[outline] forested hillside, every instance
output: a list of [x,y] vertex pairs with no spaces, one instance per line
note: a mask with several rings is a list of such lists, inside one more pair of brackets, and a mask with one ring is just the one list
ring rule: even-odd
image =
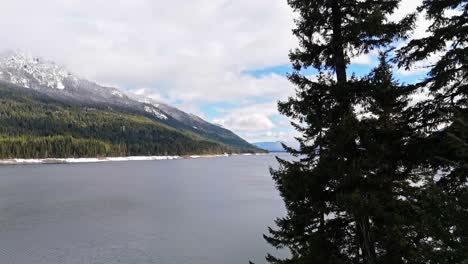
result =
[[142,116],[183,133],[194,134],[199,137],[224,144],[238,151],[258,151],[256,148],[231,131],[206,121],[192,114],[186,113],[174,107],[148,97],[124,92],[117,88],[104,86],[82,78],[70,72],[65,68],[43,58],[35,57],[17,51],[15,52],[0,52],[0,82],[11,88],[32,90],[55,101],[69,104],[79,107],[110,109],[120,112],[124,112],[131,115]]
[[77,157],[146,155],[172,155],[211,154],[245,152],[254,152],[258,150],[253,147],[249,148],[238,148],[205,138],[188,131],[175,129],[144,116],[105,106],[93,106],[61,102],[36,91],[0,84],[0,158],[46,158]]

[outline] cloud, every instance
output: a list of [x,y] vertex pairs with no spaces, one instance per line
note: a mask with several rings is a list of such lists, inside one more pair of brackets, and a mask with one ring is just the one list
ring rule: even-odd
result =
[[278,141],[284,142],[293,147],[297,147],[298,143],[294,138],[299,136],[299,133],[290,126],[290,120],[287,118],[279,114],[277,110],[277,105],[274,101],[270,103],[248,104],[244,106],[240,106],[221,115],[221,117],[214,120],[215,123],[234,131],[249,142]]
[[[290,31],[292,27],[292,12],[285,1],[259,0],[255,1],[245,0],[230,1],[224,0],[204,0],[188,1],[184,0],[162,1],[138,0],[107,1],[101,0],[61,0],[19,0],[3,3],[0,19],[2,26],[2,40],[0,49],[16,48],[23,49],[66,65],[72,71],[87,78],[103,83],[114,83],[125,88],[151,87],[159,93],[182,100],[202,100],[219,101],[231,96],[233,100],[242,97],[259,95],[263,91],[272,95],[277,95],[271,89],[279,89],[278,86],[269,87],[278,80],[274,76],[259,80],[243,76],[242,70],[287,62],[288,50],[296,44]],[[161,81],[169,85],[162,87],[158,86]]]
[[[272,74],[260,77],[255,77],[245,74],[227,71],[229,72],[221,72],[211,75],[201,76],[196,74],[192,75],[188,75],[183,78],[178,79],[174,81],[176,88],[167,91],[166,94],[169,98],[176,98],[180,100],[203,101],[211,102],[228,101],[234,101],[252,97],[266,97],[279,99],[285,97],[293,91],[293,87],[285,77],[276,74]],[[185,87],[191,87],[187,92]]]
[[299,147],[299,143],[295,138],[300,136],[300,135],[297,131],[291,130],[287,130],[289,131],[278,131],[280,132],[273,131],[245,133],[240,134],[250,142],[254,143],[259,142],[275,142],[279,141],[284,143],[288,146],[296,149]]
[[231,116],[225,119],[217,119],[213,120],[213,122],[220,125],[240,132],[251,131],[266,130],[274,128],[275,126],[271,120],[267,116],[260,114],[253,113],[253,114],[246,116]]
[[352,58],[351,61],[352,64],[366,65],[370,65],[372,63],[372,59],[371,55],[367,54],[362,54],[360,55]]
[[272,120],[272,116],[278,115],[276,108],[276,104],[272,103],[265,103],[261,104],[257,104],[244,107],[240,107],[231,111],[217,119],[213,120],[213,122],[229,129],[241,132],[255,132],[268,130],[272,129],[276,127]]
[[390,16],[390,20],[395,21],[401,20],[403,18],[407,15],[411,13],[417,13],[417,20],[415,24],[415,29],[410,38],[420,38],[428,35],[426,31],[429,27],[430,23],[426,18],[425,12],[419,13],[416,11],[417,7],[421,5],[423,1],[421,0],[402,0],[399,5],[399,7],[395,13]]
[[[2,3],[0,50],[9,49],[18,49],[58,62],[76,74],[103,84],[110,84],[178,106],[185,110],[210,119],[239,133],[249,139],[279,139],[292,136],[293,132],[286,119],[276,112],[276,101],[294,94],[294,87],[283,76],[273,73],[254,76],[247,74],[248,70],[263,69],[278,65],[288,65],[288,51],[297,46],[297,41],[291,33],[294,15],[286,0],[275,1],[267,0],[179,0],[165,1],[143,0],[15,0]],[[397,20],[420,4],[421,0],[403,0],[400,8],[393,16]],[[207,112],[201,108],[203,104],[236,105],[232,112]],[[372,63],[372,56],[363,55],[353,59],[353,63],[367,65]],[[422,35],[428,23],[420,18],[416,36]]]

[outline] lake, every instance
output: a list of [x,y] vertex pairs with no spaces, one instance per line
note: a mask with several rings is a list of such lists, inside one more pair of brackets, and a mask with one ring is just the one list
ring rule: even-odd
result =
[[276,253],[263,239],[262,235],[277,217],[285,214],[284,206],[268,170],[269,166],[278,166],[273,155],[262,155],[156,161],[140,161],[74,164],[0,166],[0,263],[11,264],[101,264],[114,263],[137,264],[155,263],[166,264],[192,264],[247,263],[251,260],[257,263],[265,263],[264,256],[269,252]]

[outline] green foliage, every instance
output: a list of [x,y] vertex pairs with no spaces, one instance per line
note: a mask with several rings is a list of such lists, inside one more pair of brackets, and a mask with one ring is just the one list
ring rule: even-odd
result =
[[[416,188],[410,183],[419,179],[412,171],[412,164],[408,162],[408,142],[414,135],[405,109],[408,105],[408,96],[411,90],[398,84],[393,80],[390,66],[382,55],[380,65],[366,78],[348,81],[348,87],[355,90],[354,104],[359,104],[367,114],[362,116],[349,115],[344,117],[342,123],[335,124],[327,107],[333,105],[325,101],[318,91],[325,90],[334,81],[323,75],[317,83],[311,84],[314,89],[300,89],[298,96],[280,105],[280,109],[285,113],[295,114],[310,122],[308,127],[302,127],[304,134],[301,150],[296,153],[301,155],[302,159],[296,162],[281,161],[281,169],[273,172],[273,176],[284,199],[289,213],[287,217],[277,220],[278,230],[270,230],[271,235],[265,238],[272,244],[279,247],[288,247],[293,253],[293,258],[283,262],[270,256],[269,260],[274,263],[404,263],[405,260],[417,262],[420,250],[425,245],[412,239],[414,234],[420,235],[420,230],[411,227],[419,221],[420,214],[411,211],[414,207],[413,200]],[[324,131],[316,129],[317,124],[326,125]],[[326,112],[322,117],[316,114]],[[366,249],[370,255],[365,256]]]
[[[450,122],[457,108],[465,108],[468,103],[468,41],[467,37],[468,33],[468,1],[464,0],[437,1],[431,0],[425,0],[418,9],[419,13],[425,11],[427,17],[432,23],[428,29],[429,35],[423,38],[411,40],[407,45],[397,51],[397,60],[400,66],[409,69],[413,66],[420,67],[424,66],[429,69],[429,73],[425,80],[418,84],[419,89],[428,88],[435,99],[418,104],[414,111],[421,115],[424,129],[436,130],[441,123]],[[430,56],[434,56],[437,61],[428,65],[427,60]]]
[[[288,3],[299,16],[296,20],[296,27],[293,31],[294,35],[298,38],[300,47],[290,53],[291,62],[296,70],[309,67],[313,67],[319,70],[326,69],[336,70],[337,82],[346,82],[346,69],[351,57],[368,52],[373,49],[391,44],[395,39],[407,37],[408,31],[412,28],[415,19],[414,15],[409,15],[399,22],[390,22],[385,17],[394,12],[400,1],[393,0],[389,1],[384,0],[344,1],[338,0],[334,1],[324,0],[315,1],[301,0],[288,0]],[[293,81],[297,85],[301,84]]]
[[[296,95],[279,104],[280,112],[297,121],[294,125],[301,134],[299,150],[288,150],[299,158],[295,161],[280,160],[280,169],[271,172],[287,208],[287,216],[276,220],[277,229],[270,229],[266,239],[273,247],[290,249],[291,258],[278,259],[271,255],[266,258],[270,263],[366,263],[462,263],[466,259],[467,179],[467,117],[465,96],[466,88],[466,34],[452,26],[466,26],[466,1],[424,1],[423,7],[436,21],[432,28],[434,46],[417,47],[418,42],[409,42],[419,51],[429,47],[428,52],[407,57],[409,62],[424,58],[452,40],[456,43],[452,48],[456,54],[450,52],[435,66],[425,83],[414,86],[402,86],[392,78],[392,66],[386,59],[388,54],[381,54],[380,65],[364,78],[347,77],[346,69],[352,56],[377,48],[388,50],[395,40],[406,37],[413,25],[415,15],[411,15],[398,22],[390,22],[385,18],[397,8],[399,1],[322,1],[288,0],[291,7],[299,14],[294,31],[300,42],[300,47],[289,54],[295,70],[288,78],[296,87]],[[436,99],[416,106],[409,104],[409,95],[424,84],[430,84]],[[442,10],[456,7],[464,14],[450,21],[443,18]],[[301,74],[300,70],[311,66],[322,72],[316,81]],[[336,79],[332,76],[324,70],[330,70],[336,74]],[[439,128],[443,124],[451,124],[445,129]],[[411,53],[411,47],[402,51]]]
[[[175,155],[231,153],[245,151],[254,151],[254,148],[246,149],[232,147],[216,141],[204,138],[189,131],[178,130],[139,115],[116,110],[86,107],[58,102],[42,95],[23,89],[0,86],[0,135],[2,139],[2,150],[0,158],[53,157],[81,157],[119,155]],[[29,144],[37,150],[28,150]],[[82,150],[77,150],[76,146],[80,146]],[[62,147],[55,147],[58,143]]]
[[466,105],[467,86],[468,76],[468,40],[466,36],[468,35],[468,1],[464,0],[436,1],[432,0],[424,0],[422,5],[418,9],[419,12],[426,11],[426,16],[432,23],[428,30],[431,34],[426,37],[412,40],[408,44],[398,51],[400,65],[410,68],[414,63],[425,60],[431,55],[436,55],[441,57],[434,65],[430,65],[430,70],[428,78],[421,85],[428,84],[433,92],[442,94],[440,100],[447,100],[447,104],[451,98],[442,98],[444,97],[463,96],[464,100],[458,102],[462,105]]
[[424,0],[418,11],[424,11],[432,23],[428,30],[430,34],[423,38],[412,40],[408,44],[398,51],[398,60],[401,66],[409,68],[415,64],[424,61],[430,56],[440,57],[435,64],[429,66],[430,71],[426,79],[417,85],[416,89],[422,90],[428,88],[433,98],[419,103],[411,110],[412,119],[418,120],[417,130],[424,134],[414,144],[414,148],[419,150],[417,162],[438,173],[436,177],[426,176],[428,184],[422,187],[418,198],[421,204],[425,205],[423,213],[425,237],[432,239],[426,254],[432,263],[466,263],[468,259],[468,230],[467,226],[468,212],[468,155],[468,124],[468,38],[468,0],[437,1]]
[[50,158],[90,157],[123,156],[127,153],[125,145],[114,145],[93,139],[77,139],[70,136],[61,136],[39,137],[30,136],[12,137],[0,137],[0,158],[5,159],[16,158],[20,157],[29,159]]

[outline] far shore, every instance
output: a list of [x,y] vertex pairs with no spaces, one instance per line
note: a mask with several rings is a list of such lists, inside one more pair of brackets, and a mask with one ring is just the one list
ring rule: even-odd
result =
[[210,158],[236,156],[264,155],[269,153],[243,153],[241,154],[232,154],[210,155],[192,155],[170,156],[139,156],[117,157],[108,157],[86,158],[58,158],[36,159],[0,159],[0,165],[17,165],[40,164],[62,164],[85,163],[112,162],[123,161],[147,161],[166,160],[185,159]]

